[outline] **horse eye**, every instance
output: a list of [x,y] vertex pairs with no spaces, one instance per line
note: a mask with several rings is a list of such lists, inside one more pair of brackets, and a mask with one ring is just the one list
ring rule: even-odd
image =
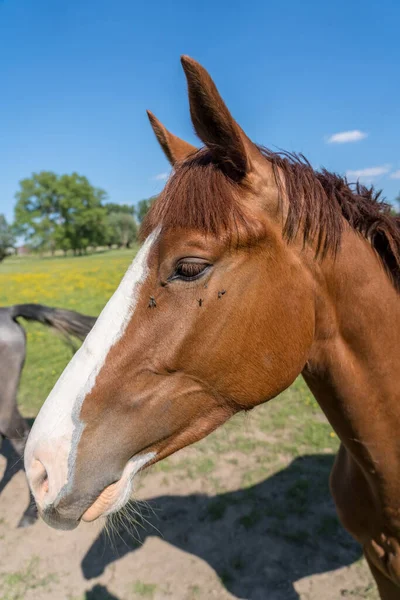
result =
[[181,262],[177,265],[175,272],[174,277],[188,281],[194,280],[201,276],[207,269],[210,265],[208,263],[191,261]]

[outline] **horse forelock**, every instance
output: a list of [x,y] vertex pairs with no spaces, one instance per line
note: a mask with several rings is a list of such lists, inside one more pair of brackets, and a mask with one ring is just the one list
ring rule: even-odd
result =
[[177,164],[163,191],[150,208],[141,228],[141,238],[145,239],[156,227],[161,226],[163,230],[174,229],[190,229],[217,236],[225,236],[230,242],[241,243],[245,241],[251,243],[259,238],[261,234],[260,225],[246,208],[243,197],[251,191],[247,180],[235,181],[228,176],[213,159],[208,149],[203,148]]

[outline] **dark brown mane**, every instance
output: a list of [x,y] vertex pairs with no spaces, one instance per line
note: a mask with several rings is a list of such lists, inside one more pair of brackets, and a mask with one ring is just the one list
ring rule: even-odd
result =
[[281,189],[281,193],[285,192],[289,200],[289,210],[284,229],[284,234],[288,240],[292,240],[301,228],[304,242],[316,242],[316,254],[324,256],[329,252],[336,253],[339,248],[345,219],[353,229],[370,241],[372,247],[376,250],[397,287],[400,287],[400,217],[392,214],[391,206],[381,199],[381,192],[358,183],[350,184],[346,178],[326,170],[316,171],[303,156],[284,152],[274,153],[264,148],[259,149],[273,166],[278,187],[283,187],[278,176],[278,169],[283,173],[285,190]]
[[241,182],[235,182],[213,161],[210,152],[206,149],[201,149],[190,156],[184,161],[178,164],[161,194],[152,205],[141,228],[141,238],[144,238],[161,223],[164,228],[187,228],[197,230],[215,235],[225,235],[237,244],[245,240],[249,242],[258,238],[261,234],[261,224],[251,219],[245,211],[240,199],[247,186]]
[[[317,255],[324,256],[329,252],[336,253],[339,248],[345,219],[352,228],[368,239],[379,255],[397,287],[400,287],[400,217],[392,215],[390,205],[380,199],[381,193],[358,183],[351,185],[345,178],[324,169],[317,172],[303,156],[284,152],[276,153],[260,146],[259,151],[272,165],[281,195],[285,194],[289,202],[289,209],[283,232],[289,242],[301,231],[304,243],[315,243]],[[223,232],[229,235],[233,227],[235,233],[246,231],[255,240],[261,232],[246,213],[240,200],[245,184],[232,181],[212,159],[209,151],[203,148],[178,165],[162,193],[153,205],[143,225],[142,235],[146,235],[161,223],[165,227],[186,227],[217,235]],[[284,177],[278,177],[278,170]]]

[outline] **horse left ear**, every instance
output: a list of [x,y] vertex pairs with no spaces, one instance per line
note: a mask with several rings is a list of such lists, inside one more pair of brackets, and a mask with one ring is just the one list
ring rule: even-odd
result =
[[147,110],[147,113],[149,120],[157,139],[161,146],[168,160],[173,167],[177,161],[183,160],[198,150],[197,148],[176,136],[167,130],[155,116],[154,114]]
[[182,56],[181,61],[187,80],[191,115],[192,121],[197,134],[211,152],[213,157],[227,174],[236,180],[241,180],[251,170],[250,155],[255,147],[231,115],[208,72],[197,62],[188,56]]

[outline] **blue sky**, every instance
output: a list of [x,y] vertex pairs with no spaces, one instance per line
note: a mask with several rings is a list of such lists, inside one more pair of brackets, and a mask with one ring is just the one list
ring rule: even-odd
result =
[[[235,118],[254,141],[271,147],[304,152],[315,167],[322,166],[382,186],[385,196],[392,201],[400,190],[400,38],[399,34],[400,8],[399,0],[337,0],[328,3],[321,0],[252,1],[218,0],[189,1],[75,0],[0,0],[0,210],[11,220],[18,181],[35,171],[50,170],[61,173],[76,171],[87,176],[94,185],[104,188],[113,202],[136,202],[161,190],[168,165],[152,134],[144,109],[149,108],[175,133],[196,144],[190,121],[184,79],[178,56],[184,53],[196,58],[209,70]],[[328,144],[331,135],[347,133]]]

